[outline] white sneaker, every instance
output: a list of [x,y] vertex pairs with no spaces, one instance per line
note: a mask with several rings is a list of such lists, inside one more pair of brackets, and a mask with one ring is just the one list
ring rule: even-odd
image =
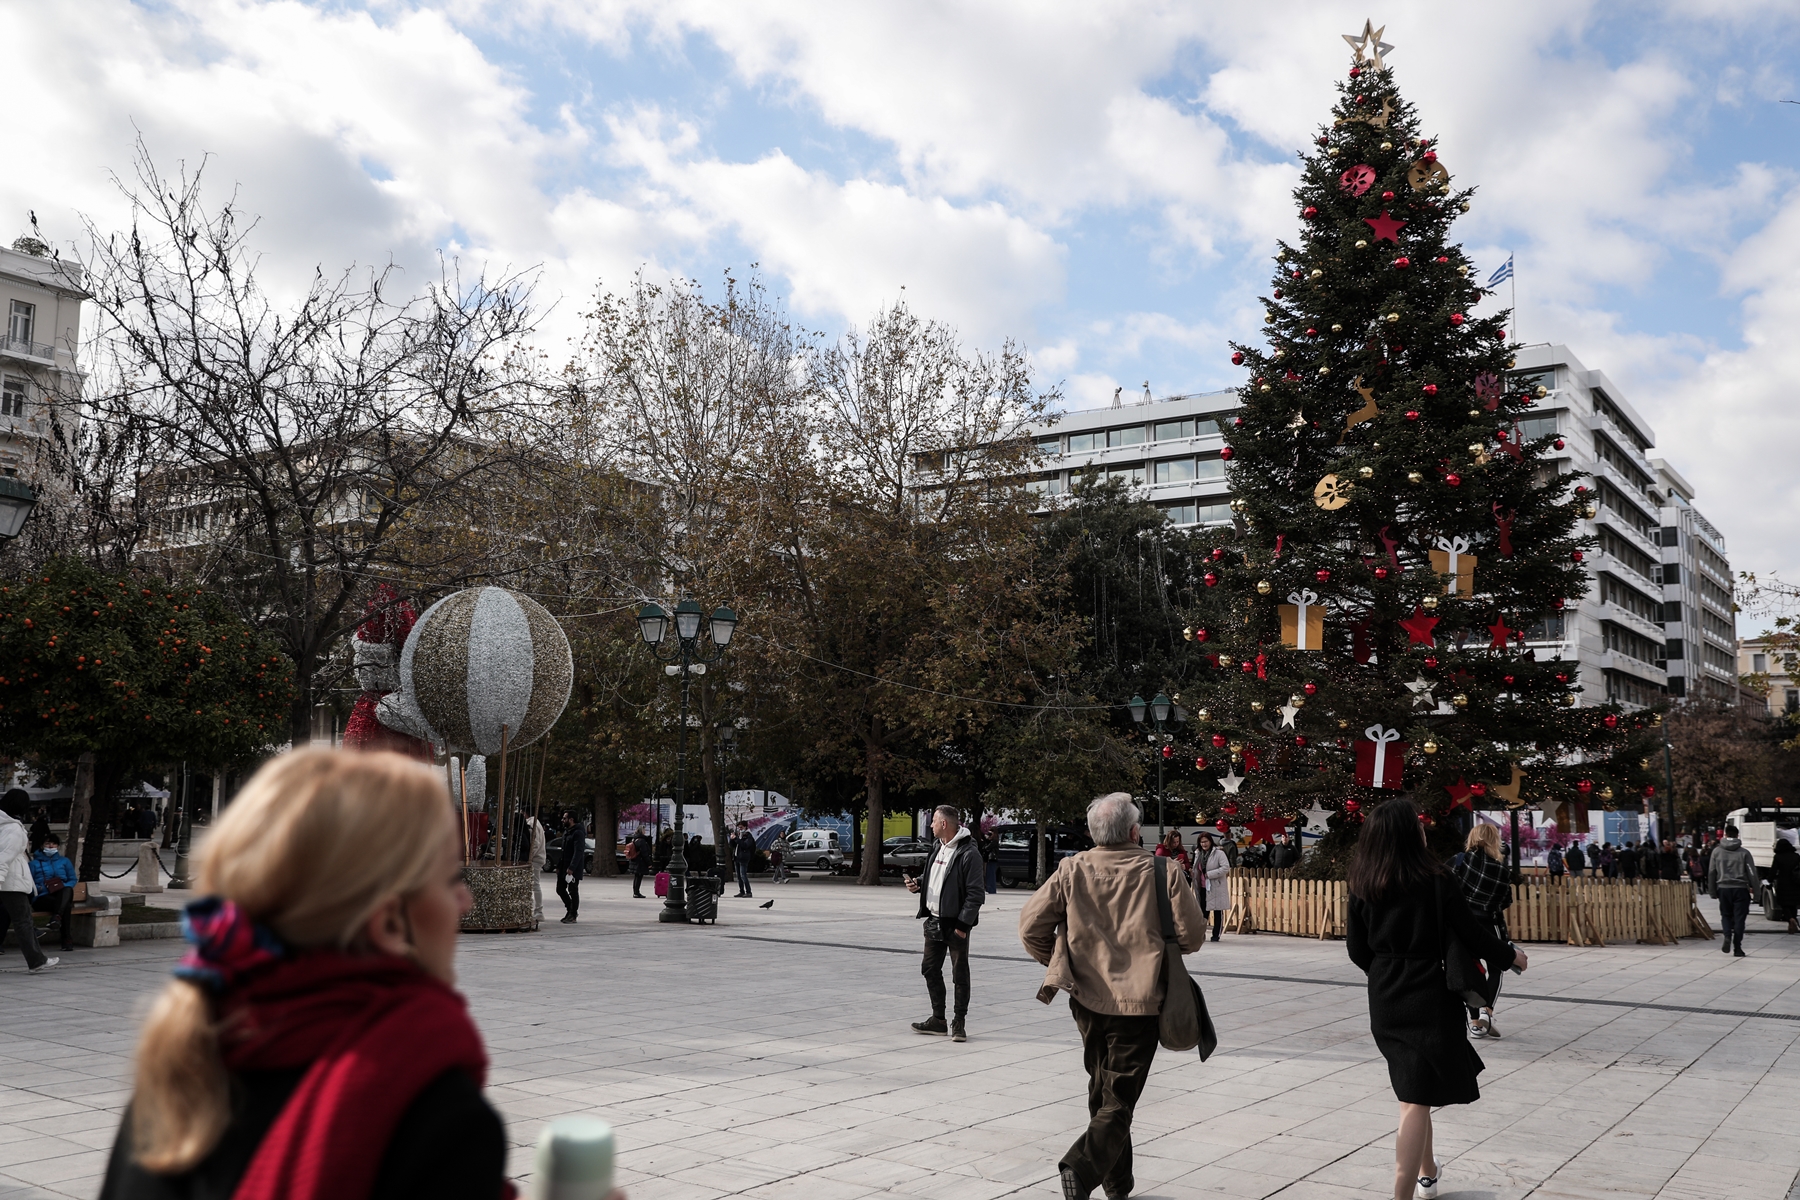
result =
[[1435,1200],[1439,1195],[1439,1177],[1430,1177],[1420,1176],[1417,1182],[1416,1197],[1420,1200]]
[[1492,1012],[1488,1010],[1484,1010],[1482,1019],[1486,1026],[1487,1036],[1491,1038],[1498,1039],[1501,1035],[1495,1023]]
[[1488,1030],[1478,1021],[1471,1021],[1468,1028],[1468,1036],[1472,1039],[1485,1039],[1488,1035]]
[[48,957],[40,966],[29,968],[29,973],[40,973],[56,967],[61,960],[56,957]]

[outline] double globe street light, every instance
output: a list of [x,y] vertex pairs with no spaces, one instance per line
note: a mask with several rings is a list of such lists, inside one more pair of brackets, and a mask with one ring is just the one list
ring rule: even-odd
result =
[[1163,733],[1164,724],[1169,721],[1174,708],[1169,696],[1159,691],[1147,705],[1141,695],[1134,695],[1127,705],[1135,723],[1143,724],[1148,714],[1155,731],[1149,738],[1157,747],[1155,757],[1158,771],[1157,794],[1158,838],[1166,836],[1164,804],[1164,760],[1168,757],[1167,746],[1173,740],[1172,735]]
[[[677,604],[672,617],[677,642],[671,650],[661,651],[672,618],[655,602],[644,605],[636,615],[641,635],[657,661],[665,663],[665,673],[681,678],[674,844],[668,868],[670,878],[667,897],[657,919],[664,923],[687,923],[686,876],[688,872],[683,827],[685,800],[685,757],[687,736],[690,680],[693,676],[704,675],[708,666],[721,661],[735,631],[737,616],[730,607],[717,607],[708,619],[696,601],[686,598]],[[699,646],[701,627],[704,622],[713,650],[703,653]]]

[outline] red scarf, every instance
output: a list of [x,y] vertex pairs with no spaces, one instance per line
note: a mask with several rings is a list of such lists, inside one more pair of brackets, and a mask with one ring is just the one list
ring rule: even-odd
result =
[[427,1085],[452,1067],[466,1070],[478,1085],[484,1083],[488,1059],[463,997],[410,962],[390,956],[316,951],[296,955],[235,984],[227,993],[222,1008],[225,1063],[231,1071],[308,1068],[257,1149],[234,1194],[234,1200],[364,1200],[369,1197],[384,1152],[402,1115]]

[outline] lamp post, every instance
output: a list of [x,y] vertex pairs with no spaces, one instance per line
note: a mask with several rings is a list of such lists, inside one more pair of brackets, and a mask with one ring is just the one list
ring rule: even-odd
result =
[[30,486],[14,478],[0,476],[0,538],[10,539],[18,535],[36,503],[37,495]]
[[[686,876],[688,871],[683,822],[685,799],[685,767],[690,679],[704,674],[708,665],[721,661],[735,631],[737,617],[734,611],[721,605],[706,619],[700,605],[690,598],[677,603],[673,616],[676,645],[670,651],[661,650],[670,626],[670,615],[654,602],[644,605],[636,616],[642,638],[656,660],[665,664],[665,673],[680,676],[680,717],[673,847],[668,869],[670,877],[668,895],[658,918],[662,923],[686,923]],[[702,653],[698,645],[703,622],[714,650]]]
[[1157,807],[1159,840],[1166,834],[1164,804],[1164,747],[1173,740],[1172,735],[1163,732],[1164,724],[1169,721],[1173,705],[1166,693],[1158,692],[1147,706],[1141,695],[1134,695],[1127,705],[1135,723],[1143,724],[1148,716],[1152,722],[1154,731],[1150,736],[1151,743],[1158,744],[1155,756],[1157,765]]

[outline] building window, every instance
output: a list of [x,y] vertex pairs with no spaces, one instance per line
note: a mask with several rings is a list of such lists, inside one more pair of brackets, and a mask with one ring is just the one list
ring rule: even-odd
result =
[[1106,443],[1109,448],[1141,444],[1145,442],[1145,429],[1142,425],[1124,428],[1108,430],[1106,436]]
[[1056,436],[1037,438],[1036,447],[1039,452],[1046,455],[1058,455],[1061,451],[1061,436]]
[[1157,442],[1190,438],[1195,437],[1195,421],[1191,419],[1173,421],[1159,422],[1153,426],[1154,438]]
[[1667,563],[1662,566],[1661,582],[1666,585],[1678,585],[1681,581],[1681,577],[1679,564],[1673,563]]
[[1556,375],[1555,368],[1533,372],[1521,372],[1513,374],[1510,378],[1511,385],[1533,392],[1540,385],[1548,391],[1556,390]]
[[1661,606],[1662,623],[1666,625],[1671,624],[1679,624],[1682,620],[1682,603],[1678,601],[1664,601]]
[[1102,472],[1102,477],[1107,480],[1117,480],[1133,485],[1140,485],[1144,483],[1145,475],[1143,463],[1111,465]]
[[1564,635],[1564,615],[1554,614],[1544,620],[1534,623],[1526,632],[1527,641],[1536,642],[1561,640]]
[[1225,476],[1224,460],[1216,456],[1198,458],[1196,466],[1196,479],[1200,481],[1211,481],[1222,480]]
[[1157,461],[1154,465],[1153,481],[1158,484],[1164,484],[1193,481],[1196,477],[1195,461],[1192,457]]
[[11,340],[27,343],[31,342],[34,329],[35,305],[24,301],[13,300],[10,306],[8,335]]
[[1624,654],[1643,662],[1650,663],[1664,657],[1663,647],[1640,634],[1614,623],[1601,621],[1604,648]]
[[1027,490],[1033,493],[1044,496],[1055,496],[1063,494],[1065,488],[1060,475],[1052,475],[1046,478],[1033,479],[1026,483]]
[[1197,505],[1192,500],[1171,504],[1165,504],[1159,506],[1172,524],[1181,525],[1195,524],[1198,520]]
[[1664,658],[1671,660],[1678,660],[1683,658],[1684,652],[1683,640],[1679,638],[1671,638],[1666,640]]
[[1659,545],[1666,547],[1673,547],[1679,545],[1679,527],[1661,527]]
[[1785,711],[1791,714],[1800,712],[1800,689],[1787,689],[1785,693]]
[[7,377],[0,381],[0,416],[15,417],[22,417],[24,413],[26,390],[25,380],[14,377]]
[[1518,423],[1520,439],[1526,443],[1545,437],[1554,437],[1558,432],[1558,418],[1553,415],[1525,419]]
[[1101,432],[1070,434],[1068,438],[1068,451],[1071,453],[1088,452],[1105,448],[1105,434]]
[[1612,604],[1649,622],[1657,623],[1659,615],[1664,617],[1663,624],[1667,621],[1663,607],[1640,592],[1603,573],[1599,578],[1599,597],[1602,602]]

